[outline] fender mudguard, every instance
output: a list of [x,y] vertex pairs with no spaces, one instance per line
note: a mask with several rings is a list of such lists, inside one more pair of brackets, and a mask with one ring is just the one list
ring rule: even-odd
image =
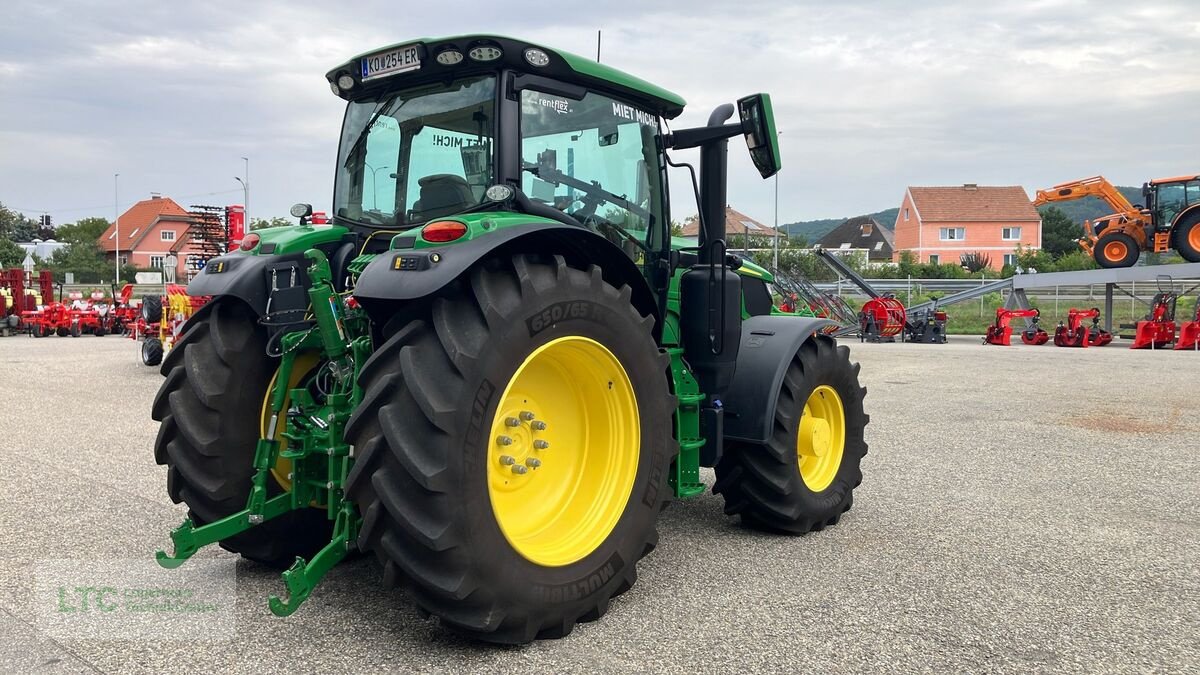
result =
[[268,271],[270,267],[286,264],[296,264],[300,270],[306,270],[307,264],[302,253],[262,256],[238,254],[229,254],[210,259],[201,273],[188,284],[187,291],[190,296],[231,296],[239,298],[251,306],[257,314],[262,315],[265,311],[269,294]]
[[743,321],[740,346],[733,383],[722,397],[724,409],[724,439],[761,443],[767,441],[771,433],[777,399],[786,370],[803,343],[823,327],[835,324],[829,319],[773,315],[751,316]]
[[396,311],[398,303],[430,297],[467,272],[477,263],[489,257],[522,253],[562,254],[569,262],[582,266],[591,263],[599,266],[606,281],[618,288],[626,284],[632,289],[631,302],[644,314],[653,315],[656,320],[655,337],[661,330],[660,312],[653,293],[641,270],[626,253],[607,239],[589,230],[556,223],[536,223],[509,227],[460,243],[421,249],[393,249],[379,255],[367,266],[358,279],[353,295],[376,323],[384,323]]

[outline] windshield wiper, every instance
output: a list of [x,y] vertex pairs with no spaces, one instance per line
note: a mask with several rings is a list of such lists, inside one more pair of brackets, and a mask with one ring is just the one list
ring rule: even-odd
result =
[[557,170],[542,170],[535,164],[526,164],[523,168],[539,178],[556,185],[565,185],[602,198],[607,202],[623,208],[634,214],[646,219],[651,218],[648,210],[620,195],[607,191],[597,182],[589,182],[574,178]]

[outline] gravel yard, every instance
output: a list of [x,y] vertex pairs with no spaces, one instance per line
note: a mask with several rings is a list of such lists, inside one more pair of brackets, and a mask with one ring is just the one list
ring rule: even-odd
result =
[[266,596],[283,591],[277,575],[213,546],[196,555],[237,569],[236,629],[231,640],[180,641],[61,639],[38,628],[47,598],[35,593],[35,575],[46,560],[150,559],[185,513],[165,495],[165,470],[153,463],[152,447],[157,428],[148,413],[161,376],[139,364],[133,341],[112,337],[0,339],[0,405],[5,422],[0,444],[0,664],[9,672],[532,671],[536,672],[1193,671],[1200,667],[1200,353],[1129,351],[1120,340],[1107,348],[984,347],[976,337],[954,337],[949,345],[851,344],[867,393],[869,452],[854,507],[835,528],[796,539],[748,531],[723,515],[721,498],[710,493],[666,510],[661,519],[659,548],[641,563],[639,582],[597,622],[580,625],[567,639],[503,649],[462,641],[421,618],[401,594],[382,590],[374,561],[361,556],[334,569],[295,616],[280,620],[267,611]]

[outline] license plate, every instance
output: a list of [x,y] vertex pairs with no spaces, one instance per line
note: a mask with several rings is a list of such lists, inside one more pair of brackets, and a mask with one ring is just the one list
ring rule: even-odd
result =
[[419,69],[421,65],[418,45],[408,45],[365,57],[361,60],[362,81],[367,81],[378,78]]

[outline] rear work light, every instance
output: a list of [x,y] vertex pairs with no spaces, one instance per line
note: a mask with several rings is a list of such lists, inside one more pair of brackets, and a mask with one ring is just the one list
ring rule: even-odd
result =
[[467,226],[459,221],[437,221],[427,224],[422,230],[422,238],[426,241],[436,243],[441,243],[453,241],[458,239],[465,235],[467,231]]
[[252,250],[258,246],[260,242],[260,235],[253,233],[249,233],[244,236],[240,244],[239,248],[244,251],[248,251]]

